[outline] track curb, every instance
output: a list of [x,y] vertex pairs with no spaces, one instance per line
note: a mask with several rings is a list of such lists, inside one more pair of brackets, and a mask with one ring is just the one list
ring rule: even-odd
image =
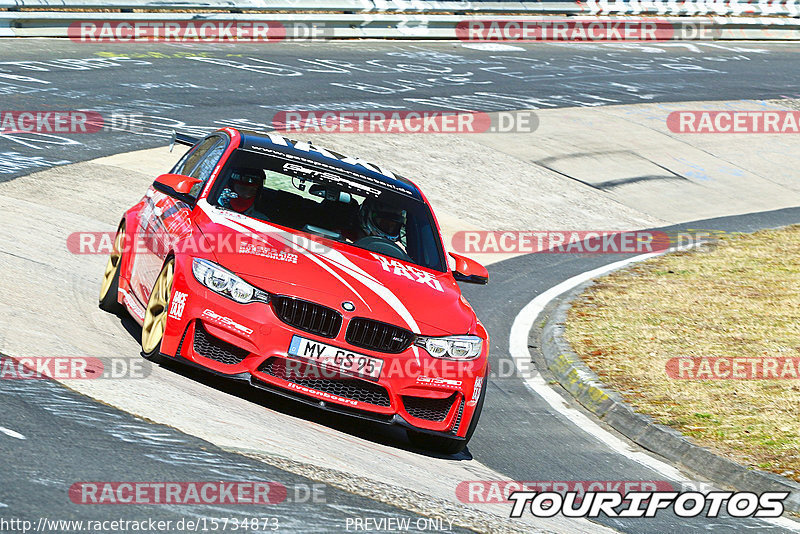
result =
[[694,443],[680,432],[668,427],[655,423],[651,417],[635,412],[623,399],[621,395],[606,385],[583,361],[574,351],[564,336],[567,313],[573,302],[594,281],[589,281],[555,298],[543,312],[544,322],[538,321],[541,332],[535,327],[529,335],[535,339],[530,345],[536,346],[536,338],[540,333],[541,351],[547,367],[562,386],[584,407],[613,428],[640,446],[665,458],[673,463],[703,475],[720,486],[760,493],[766,491],[789,491],[789,496],[783,501],[786,511],[800,512],[800,484],[782,476],[747,467],[717,455],[709,450]]

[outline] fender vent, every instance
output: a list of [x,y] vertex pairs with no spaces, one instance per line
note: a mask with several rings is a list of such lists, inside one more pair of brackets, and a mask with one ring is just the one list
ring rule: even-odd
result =
[[457,434],[461,421],[463,413],[464,407],[464,399],[460,403],[459,408],[453,428],[452,427],[451,432],[454,436]]

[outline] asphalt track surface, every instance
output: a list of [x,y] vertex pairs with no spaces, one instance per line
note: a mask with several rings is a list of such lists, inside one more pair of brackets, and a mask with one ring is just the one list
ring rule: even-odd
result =
[[[87,45],[51,40],[4,40],[0,42],[0,92],[3,110],[77,109],[141,114],[147,125],[144,131],[49,137],[28,133],[0,137],[0,182],[60,164],[162,145],[172,129],[203,132],[231,122],[258,128],[267,127],[275,111],[297,109],[510,109],[697,100],[766,99],[800,95],[796,44],[761,44],[553,45],[519,46],[520,50],[475,50],[452,43],[324,43],[240,45]],[[177,480],[199,480],[226,475],[284,481],[287,486],[311,482],[230,453],[165,427],[151,425],[48,382],[26,381],[0,387],[5,409],[0,424],[30,437],[25,441],[0,434],[9,461],[1,469],[0,516],[96,518],[141,517],[140,510],[92,507],[91,513],[65,499],[64,484],[78,480],[150,480],[167,472]],[[554,412],[514,377],[490,382],[484,414],[468,450],[471,457],[516,480],[654,480],[654,473],[610,450]],[[508,330],[517,312],[539,293],[576,274],[623,258],[617,255],[580,256],[536,254],[492,265],[490,286],[462,288],[491,334],[495,364],[508,353]],[[289,525],[303,524],[299,531],[343,530],[330,524],[346,516],[384,513],[396,516],[417,516],[327,487],[330,505],[307,503],[273,512]],[[624,532],[783,532],[760,521],[735,519],[683,519],[661,513],[653,520],[599,520],[604,524]],[[684,227],[744,231],[799,222],[798,209],[691,223]],[[153,509],[147,516],[210,515],[208,509]],[[112,431],[126,424],[136,429],[128,433]],[[217,510],[224,516],[242,510]],[[183,461],[164,462],[174,454]],[[179,444],[164,449],[163,442]]]
[[486,111],[704,100],[768,99],[800,96],[797,57],[800,44],[725,43],[589,44],[567,43],[512,46],[510,50],[478,50],[453,43],[370,42],[226,44],[108,43],[83,44],[51,39],[0,40],[0,101],[4,110],[92,109],[103,114],[137,114],[144,127],[136,135],[117,132],[64,136],[21,134],[0,139],[0,181],[43,169],[57,162],[73,162],[162,144],[173,128],[189,131],[209,131],[226,124],[266,129],[276,112],[297,109],[346,109],[469,110]]
[[[348,517],[402,518],[414,525],[422,516],[271,467],[253,459],[223,451],[208,443],[165,426],[152,424],[110,407],[87,399],[55,382],[43,380],[6,380],[0,393],[5,413],[14,416],[0,418],[0,425],[10,426],[26,439],[0,434],[4,460],[0,475],[1,493],[0,518],[26,520],[37,526],[44,517],[50,526],[42,532],[70,532],[79,528],[57,528],[58,521],[80,520],[85,522],[123,519],[135,520],[171,521],[176,526],[180,520],[198,522],[205,518],[227,518],[231,521],[258,518],[259,531],[270,532],[275,525],[280,532],[325,532],[346,530]],[[219,504],[188,504],[107,506],[77,503],[68,498],[65,489],[75,483],[107,480],[147,482],[181,481],[212,482],[226,481],[277,482],[286,487],[286,500],[275,505]],[[210,525],[208,521],[198,524],[199,530]],[[0,526],[0,532],[11,532],[10,528]],[[454,526],[453,531],[468,532]]]

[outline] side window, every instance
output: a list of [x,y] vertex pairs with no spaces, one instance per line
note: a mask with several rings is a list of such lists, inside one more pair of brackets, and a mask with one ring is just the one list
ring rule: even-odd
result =
[[190,176],[203,180],[203,182],[207,181],[226,148],[226,144],[223,140],[219,140],[207,153],[203,160],[197,165],[191,173]]
[[172,172],[176,174],[186,174],[192,171],[196,165],[214,143],[218,141],[218,137],[210,137],[192,149],[181,159]]
[[190,193],[193,197],[197,198],[211,175],[213,170],[219,161],[227,146],[224,140],[218,138],[217,142],[207,153],[200,163],[195,167],[190,176],[202,180],[202,182],[197,184],[191,189]]

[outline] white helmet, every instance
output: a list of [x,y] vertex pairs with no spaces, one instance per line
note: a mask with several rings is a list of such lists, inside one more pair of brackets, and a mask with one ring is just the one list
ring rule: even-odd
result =
[[397,241],[400,237],[401,231],[406,221],[406,211],[368,198],[363,203],[359,211],[359,220],[362,230],[369,236],[378,236],[383,237],[392,241]]

